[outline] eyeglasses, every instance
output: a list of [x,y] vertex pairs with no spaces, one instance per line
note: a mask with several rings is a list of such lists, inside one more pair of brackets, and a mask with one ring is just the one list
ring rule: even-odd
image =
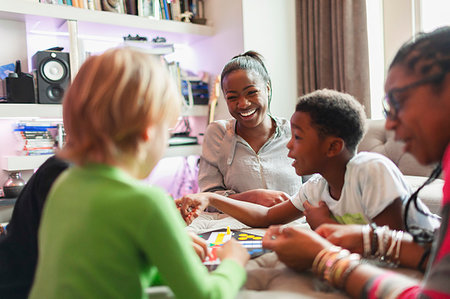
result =
[[441,72],[434,75],[422,79],[400,88],[395,88],[390,90],[385,96],[383,100],[383,113],[386,118],[392,120],[396,120],[398,115],[399,110],[402,108],[402,104],[396,99],[394,95],[422,85],[441,80],[447,72]]

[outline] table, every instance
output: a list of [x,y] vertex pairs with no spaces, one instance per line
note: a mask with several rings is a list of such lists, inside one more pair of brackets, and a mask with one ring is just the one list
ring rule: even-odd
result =
[[[291,270],[279,261],[275,253],[271,252],[254,259],[250,260],[246,267],[247,275],[247,280],[243,288],[239,293],[237,299],[279,299],[302,298],[338,298],[349,298],[347,295],[315,277],[310,271],[298,272]],[[228,225],[233,230],[237,230],[262,235],[265,233],[266,229],[262,228],[251,228],[231,217],[225,214],[204,212],[187,227],[187,230],[199,234],[209,231],[226,228]],[[422,274],[418,271],[410,269],[399,268],[393,270],[421,280]],[[301,218],[287,225],[291,226],[301,227],[310,229],[304,218]]]

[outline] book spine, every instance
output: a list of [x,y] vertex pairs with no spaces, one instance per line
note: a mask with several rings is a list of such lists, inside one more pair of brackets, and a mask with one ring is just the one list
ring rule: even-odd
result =
[[165,19],[170,20],[169,9],[168,5],[167,0],[163,0],[164,10],[165,15]]
[[143,1],[145,0],[137,0],[137,8],[138,16],[144,16],[144,10]]
[[88,4],[87,2],[88,6],[87,5],[88,9],[93,10],[95,10],[94,1],[95,0],[88,0]]

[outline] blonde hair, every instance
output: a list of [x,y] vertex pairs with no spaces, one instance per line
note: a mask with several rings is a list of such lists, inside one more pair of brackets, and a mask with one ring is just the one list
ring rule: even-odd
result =
[[142,137],[148,127],[167,122],[173,122],[179,117],[181,97],[165,66],[154,57],[135,49],[127,48],[110,49],[101,55],[89,57],[81,67],[76,77],[67,92],[63,102],[63,117],[64,125],[68,138],[60,156],[81,165],[91,162],[113,164],[122,154],[140,156],[141,151]]

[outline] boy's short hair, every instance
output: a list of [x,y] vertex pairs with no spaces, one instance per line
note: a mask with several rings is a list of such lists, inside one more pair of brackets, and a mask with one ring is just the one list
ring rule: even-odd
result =
[[331,136],[335,136],[343,139],[348,150],[355,152],[357,147],[365,132],[365,126],[366,118],[363,106],[351,95],[333,90],[325,89],[321,89],[300,97],[296,107],[296,111],[309,113],[313,126],[317,127],[320,137]]
[[158,125],[164,122],[173,122],[179,117],[181,98],[167,69],[161,61],[139,50],[125,47],[108,50],[101,55],[89,57],[81,67],[76,77],[67,92],[63,101],[63,116],[64,126],[68,137],[60,156],[81,165],[91,162],[110,164],[123,154],[134,155],[139,155],[143,149],[141,140],[145,130],[152,125]]

